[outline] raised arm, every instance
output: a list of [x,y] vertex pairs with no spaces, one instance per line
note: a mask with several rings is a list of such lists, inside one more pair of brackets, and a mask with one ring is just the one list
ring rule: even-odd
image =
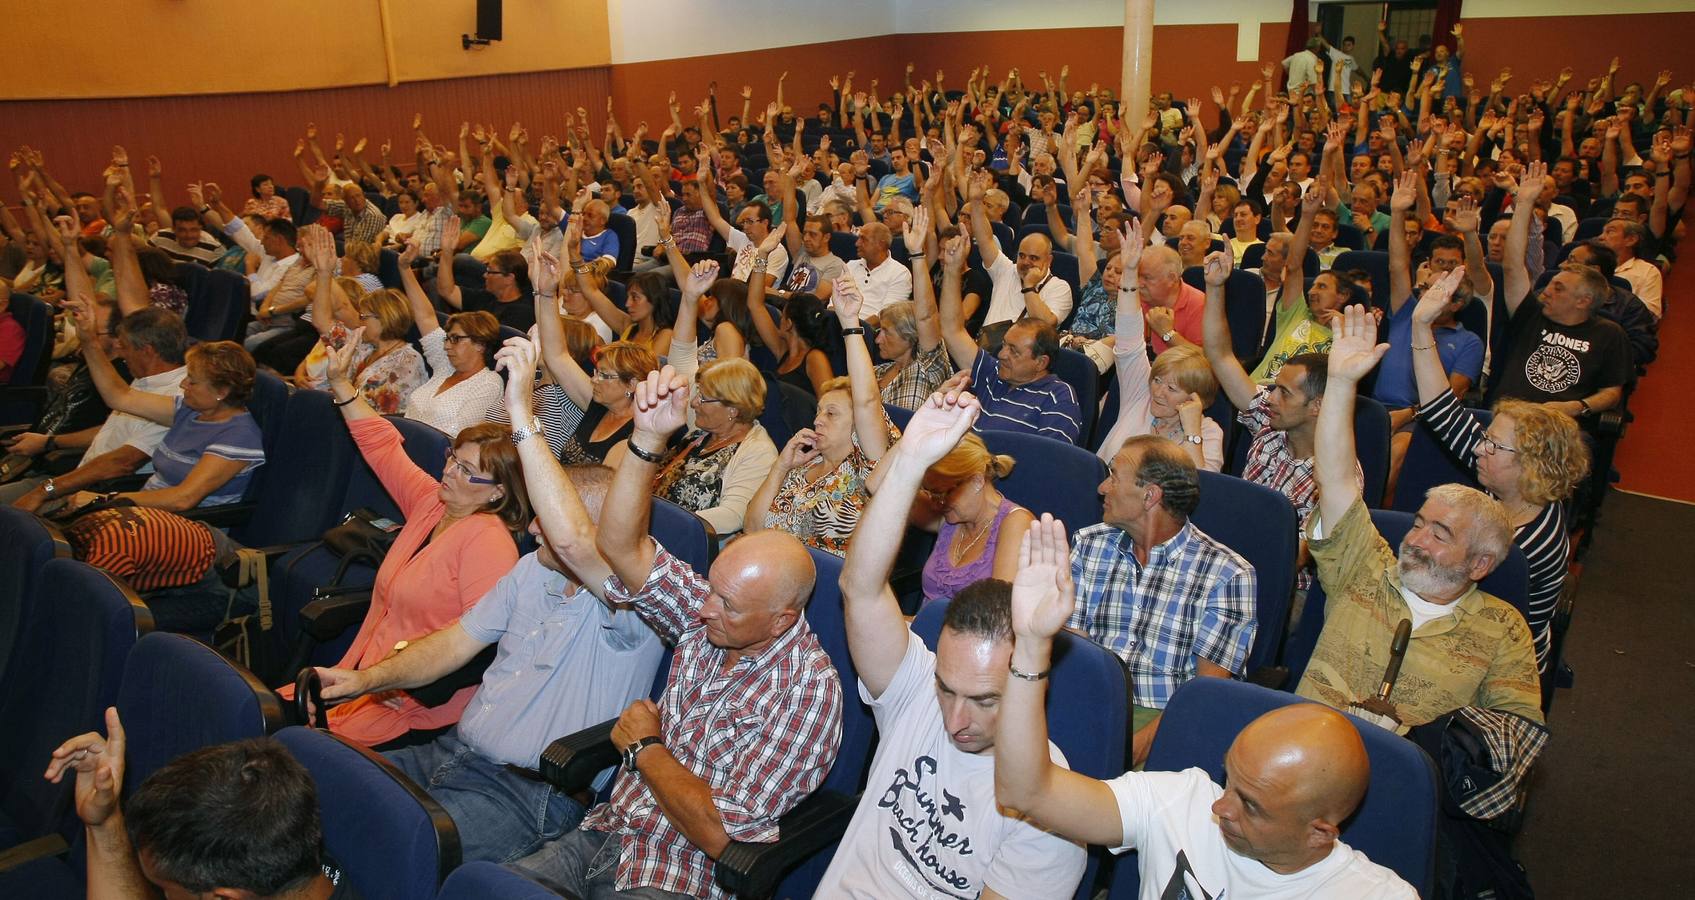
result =
[[836,278],[833,308],[844,333],[855,433],[861,451],[872,461],[880,460],[890,444],[878,382],[859,315],[863,302],[857,280],[851,277]]
[[176,397],[132,389],[118,373],[98,340],[93,315],[93,290],[86,273],[78,263],[66,267],[67,308],[71,310],[82,352],[95,386],[106,405],[113,410],[123,412],[167,426],[171,424],[174,418]]
[[1433,323],[1439,318],[1470,267],[1459,267],[1444,275],[1426,288],[1413,311],[1412,325],[1410,334],[1413,351],[1413,364],[1420,405],[1430,403],[1451,392],[1452,384],[1443,366],[1433,331]]
[[1390,313],[1397,312],[1411,296],[1412,282],[1410,251],[1405,241],[1404,221],[1408,212],[1416,202],[1418,173],[1407,171],[1402,173],[1396,183],[1390,199],[1390,220],[1388,245],[1390,285]]
[[1357,458],[1354,435],[1354,411],[1358,383],[1377,363],[1389,349],[1389,344],[1376,344],[1376,322],[1362,304],[1345,308],[1329,354],[1329,381],[1316,425],[1314,471],[1319,491],[1319,503],[1322,520],[1326,528],[1333,528],[1362,495],[1356,478]]
[[[765,301],[768,279],[764,277],[749,278],[747,302],[749,316],[761,340],[766,347],[775,349],[783,346],[776,322],[772,318]],[[763,273],[770,253],[781,243],[787,227],[786,221],[766,236],[755,250],[754,274]]]
[[461,222],[456,214],[449,214],[443,218],[439,227],[440,231],[436,280],[438,297],[445,303],[455,309],[463,309],[463,297],[454,277],[454,264],[455,248],[458,241]]
[[939,318],[941,336],[956,367],[967,371],[971,370],[980,350],[975,340],[966,329],[962,307],[962,282],[971,244],[970,235],[963,230],[943,245],[944,273],[940,299]]
[[840,579],[849,648],[860,678],[871,696],[880,696],[893,680],[906,654],[910,634],[888,579],[905,532],[908,516],[928,468],[952,450],[977,418],[979,410],[975,397],[957,389],[933,395],[915,412],[904,433],[880,468],[881,483],[862,515],[847,552]]
[[1504,286],[1503,297],[1509,317],[1513,315],[1531,291],[1533,282],[1526,264],[1526,255],[1535,205],[1543,189],[1546,171],[1545,164],[1533,161],[1527,167],[1517,189],[1512,216],[1502,252],[1502,262]]
[[711,154],[703,147],[697,151],[697,175],[703,210],[710,225],[719,235],[727,240],[735,229],[733,224],[724,218],[717,201],[715,185],[711,174],[712,162]]
[[[1232,260],[1228,250],[1209,253],[1205,260],[1206,301],[1203,322],[1204,327],[1203,348],[1207,359],[1221,387],[1236,409],[1247,410],[1257,395],[1258,389],[1247,371],[1235,355],[1226,312],[1225,287],[1231,270]],[[1126,266],[1125,276],[1129,278],[1130,270]]]
[[914,314],[917,331],[919,350],[927,353],[936,349],[942,341],[939,318],[933,283],[930,276],[930,265],[938,254],[937,236],[926,205],[920,205],[906,224],[904,234],[912,275]]
[[1013,650],[1010,665],[1016,677],[1007,677],[998,722],[994,764],[997,801],[1028,816],[1036,825],[1074,840],[1116,848],[1124,843],[1123,816],[1109,785],[1054,763],[1049,752],[1044,695],[1052,665],[1052,639],[1065,625],[1075,605],[1071,569],[1063,523],[1046,514],[1025,533],[1019,552],[1019,564],[1012,591]]
[[1494,295],[1494,284],[1485,262],[1485,252],[1479,236],[1480,215],[1476,201],[1468,195],[1459,199],[1459,205],[1455,214],[1446,218],[1450,229],[1461,236],[1464,244],[1465,266],[1470,273],[1470,289],[1477,295],[1492,299]]

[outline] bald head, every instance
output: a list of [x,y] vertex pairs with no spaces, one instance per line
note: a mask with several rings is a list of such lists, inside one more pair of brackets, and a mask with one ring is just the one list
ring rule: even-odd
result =
[[715,584],[721,577],[734,580],[752,590],[752,596],[764,600],[773,613],[785,610],[802,611],[815,586],[816,570],[809,553],[800,541],[786,532],[768,529],[745,534],[728,544],[711,567],[711,579]]
[[1281,785],[1290,811],[1305,819],[1321,819],[1335,826],[1352,814],[1364,796],[1369,777],[1369,757],[1357,729],[1342,713],[1317,703],[1298,703],[1264,714],[1239,732],[1230,752],[1246,775]]

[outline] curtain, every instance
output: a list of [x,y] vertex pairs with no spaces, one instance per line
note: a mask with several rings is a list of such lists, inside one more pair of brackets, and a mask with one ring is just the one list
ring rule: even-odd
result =
[[[1286,45],[1285,58],[1304,50],[1309,36],[1309,0],[1293,0],[1293,6]],[[1457,12],[1458,0],[1445,0],[1445,2],[1452,2]]]
[[1462,0],[1437,0],[1436,11],[1432,26],[1432,46],[1445,45],[1451,51],[1455,50],[1455,42],[1450,32],[1456,24],[1460,24]]

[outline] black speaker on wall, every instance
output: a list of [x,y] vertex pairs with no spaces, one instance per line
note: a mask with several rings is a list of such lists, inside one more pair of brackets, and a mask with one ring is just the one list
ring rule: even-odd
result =
[[476,21],[477,37],[486,40],[502,40],[503,0],[477,0],[477,16]]

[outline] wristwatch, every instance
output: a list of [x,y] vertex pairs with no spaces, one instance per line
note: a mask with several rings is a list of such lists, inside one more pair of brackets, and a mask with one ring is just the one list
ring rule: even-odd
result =
[[529,421],[513,429],[511,439],[514,446],[520,445],[530,437],[543,434],[544,426],[538,417],[532,416]]
[[1198,445],[1203,444],[1203,437],[1199,434],[1186,435],[1185,439],[1189,442]]
[[650,746],[663,743],[659,737],[650,735],[639,739],[626,746],[622,752],[624,764],[628,770],[635,771],[637,767],[637,758],[642,751]]
[[1176,333],[1174,328],[1163,332],[1160,336],[1160,338],[1163,342],[1170,343]]
[[54,495],[56,488],[54,480],[50,477],[43,482],[42,487],[43,493],[50,498]]

